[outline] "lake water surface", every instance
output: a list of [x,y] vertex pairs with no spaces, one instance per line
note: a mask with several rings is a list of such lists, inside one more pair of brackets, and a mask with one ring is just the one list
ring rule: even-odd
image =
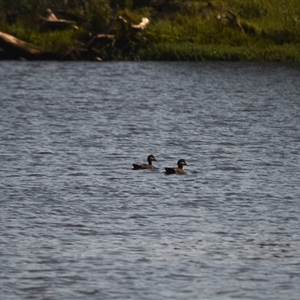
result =
[[[300,65],[294,64],[123,62],[108,63],[28,62],[0,62],[0,299],[7,299],[220,299],[276,299],[298,300],[300,295]],[[174,166],[181,157],[188,163],[186,175],[164,175],[164,167]],[[132,163],[144,162],[149,154],[155,155],[157,169],[132,171]]]

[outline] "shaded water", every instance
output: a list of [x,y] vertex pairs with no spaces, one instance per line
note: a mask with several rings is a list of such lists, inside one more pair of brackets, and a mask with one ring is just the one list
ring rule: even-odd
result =
[[[86,63],[0,62],[1,91],[0,100],[0,266],[0,299],[270,299],[300,299],[300,167],[300,104],[299,65],[228,63]],[[180,157],[188,162],[187,175],[164,175],[164,166],[175,166]],[[155,154],[157,170],[131,171],[132,163],[144,162],[150,153]]]

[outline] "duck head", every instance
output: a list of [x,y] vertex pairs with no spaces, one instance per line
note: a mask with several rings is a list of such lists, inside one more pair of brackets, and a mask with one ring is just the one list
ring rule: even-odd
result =
[[150,166],[152,163],[152,161],[156,161],[155,157],[153,155],[149,155],[147,159],[147,160]]
[[181,168],[182,169],[185,164],[187,167],[187,164],[184,159],[180,159],[177,164],[179,168]]

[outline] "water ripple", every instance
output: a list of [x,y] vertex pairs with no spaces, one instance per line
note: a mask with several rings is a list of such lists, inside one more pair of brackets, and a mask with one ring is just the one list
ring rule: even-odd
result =
[[[2,85],[0,107],[0,142],[1,256],[0,299],[276,299],[298,300],[300,272],[299,204],[300,186],[299,152],[300,108],[299,99],[299,66],[275,64],[177,63],[156,63],[152,62],[95,64],[87,63],[3,62],[0,71]],[[175,166],[179,158],[184,158],[188,163],[186,176],[165,176],[164,167]],[[132,163],[144,162],[150,153],[155,155],[157,169],[132,171]]]

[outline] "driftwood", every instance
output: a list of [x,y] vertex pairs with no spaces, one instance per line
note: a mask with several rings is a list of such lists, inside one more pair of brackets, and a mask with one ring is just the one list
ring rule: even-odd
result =
[[1,32],[0,33],[0,47],[11,59],[15,59],[38,60],[42,60],[57,59],[57,57],[55,53],[41,50],[34,46],[30,44],[11,35]]
[[40,18],[40,28],[43,30],[61,30],[65,29],[70,28],[76,24],[74,21],[70,21],[62,19],[53,20],[49,20],[45,18],[41,17]]
[[131,26],[131,28],[141,30],[143,30],[147,27],[150,22],[148,18],[142,18],[142,21],[138,24],[134,25],[133,23]]
[[61,30],[73,27],[75,26],[76,22],[68,20],[62,19],[58,19],[55,15],[51,10],[52,9],[47,9],[47,16],[45,17],[40,17],[40,26],[41,30]]
[[227,11],[229,15],[227,15],[227,20],[228,18],[229,24],[233,27],[235,27],[239,29],[244,33],[245,33],[243,28],[238,19],[236,14],[235,14],[230,10]]

